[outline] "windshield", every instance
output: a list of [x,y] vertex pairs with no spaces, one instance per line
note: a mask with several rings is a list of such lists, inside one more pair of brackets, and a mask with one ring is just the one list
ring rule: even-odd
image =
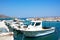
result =
[[31,25],[34,26],[35,22],[31,22]]
[[37,26],[38,26],[42,23],[38,22],[34,25]]

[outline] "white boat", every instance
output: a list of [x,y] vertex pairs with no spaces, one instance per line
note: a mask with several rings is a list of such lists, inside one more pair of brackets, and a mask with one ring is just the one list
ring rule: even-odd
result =
[[[53,33],[54,31],[55,33],[55,27],[42,27],[42,21],[35,20],[37,21],[31,21],[31,24],[27,26],[25,25],[19,25],[17,24],[12,22],[10,26],[15,29],[18,30],[20,30],[25,36],[30,37],[35,37],[42,36]],[[21,27],[19,29],[18,25],[19,26]]]
[[42,36],[53,33],[55,31],[55,27],[49,27],[51,28],[43,27],[42,26],[42,21],[31,21],[31,25],[25,26],[24,25],[21,29],[20,27],[20,30],[25,36],[30,37],[35,37]]
[[7,26],[5,25],[4,21],[0,21],[0,40],[14,40],[13,36],[13,32],[9,32],[9,30]]

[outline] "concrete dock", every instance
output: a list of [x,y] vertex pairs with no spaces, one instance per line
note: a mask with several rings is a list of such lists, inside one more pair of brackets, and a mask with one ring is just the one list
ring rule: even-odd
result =
[[[13,32],[9,32],[9,30],[7,26],[5,25],[4,21],[0,21],[0,40],[14,40],[13,36]],[[5,33],[5,31],[6,31],[6,32]]]

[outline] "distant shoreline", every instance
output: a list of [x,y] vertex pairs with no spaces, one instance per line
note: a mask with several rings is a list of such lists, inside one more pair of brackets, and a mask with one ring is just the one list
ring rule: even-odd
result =
[[11,17],[1,14],[0,13],[0,18],[9,18]]

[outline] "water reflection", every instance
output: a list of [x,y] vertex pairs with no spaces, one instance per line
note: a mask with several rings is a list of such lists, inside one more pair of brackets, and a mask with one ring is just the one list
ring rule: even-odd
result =
[[14,40],[23,40],[24,38],[22,37],[24,37],[22,33],[20,31],[14,30]]

